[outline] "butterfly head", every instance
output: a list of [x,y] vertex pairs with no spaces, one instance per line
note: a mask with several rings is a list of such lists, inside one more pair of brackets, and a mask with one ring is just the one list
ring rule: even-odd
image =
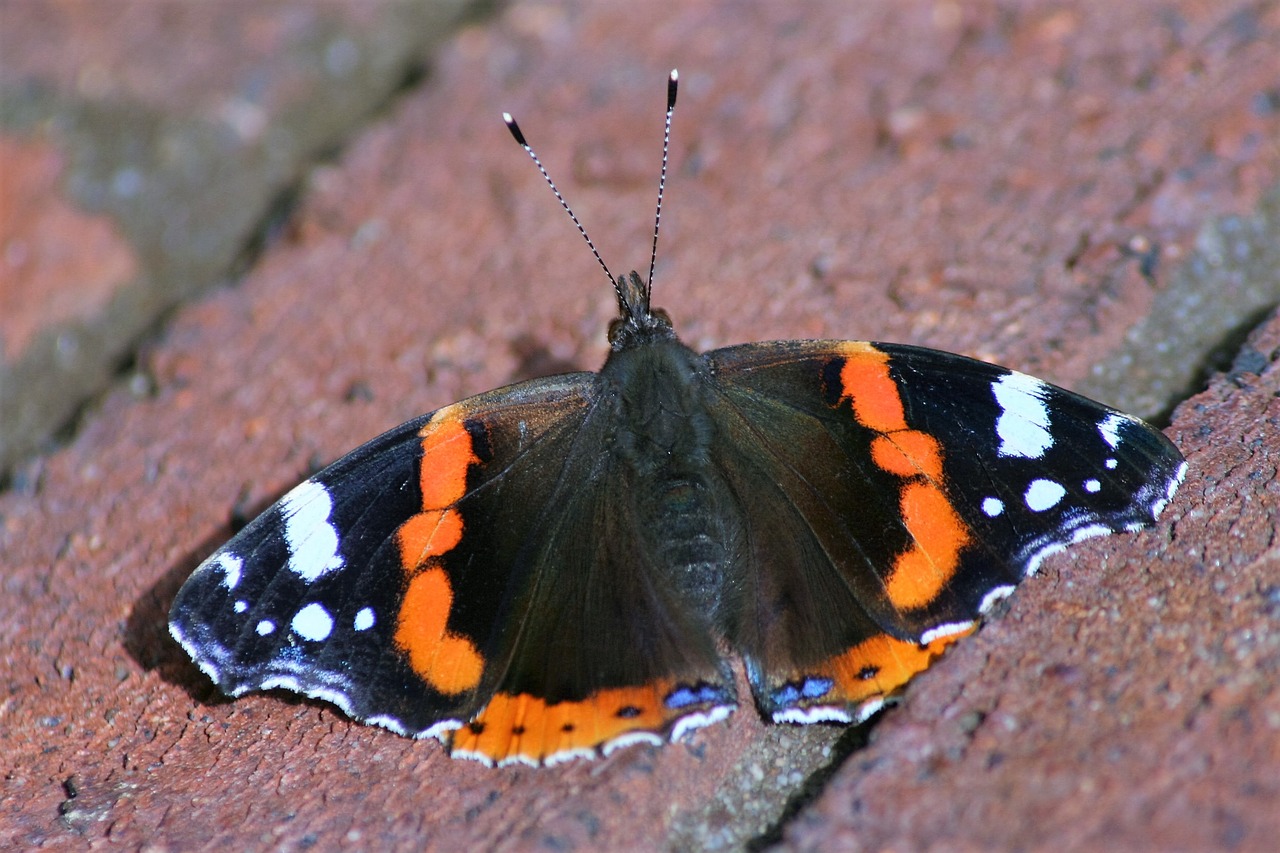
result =
[[632,271],[629,276],[614,279],[621,314],[610,323],[608,337],[612,350],[617,351],[654,341],[674,339],[675,335],[670,317],[664,309],[651,309],[649,287],[641,279],[637,271]]

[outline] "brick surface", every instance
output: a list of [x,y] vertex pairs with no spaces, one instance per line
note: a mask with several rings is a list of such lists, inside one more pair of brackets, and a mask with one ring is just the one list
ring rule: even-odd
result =
[[454,26],[465,0],[292,4],[228,1],[211,4],[142,0],[45,2],[13,0],[0,5],[0,152],[8,180],[0,180],[0,277],[0,475],[63,427],[75,410],[104,389],[169,309],[227,277],[264,237],[272,211],[316,158],[368,121]]
[[1277,15],[1271,6],[1207,3],[998,7],[993,4],[641,4],[518,4],[454,37],[426,81],[358,135],[335,162],[310,172],[296,212],[241,283],[185,305],[138,359],[148,381],[106,397],[65,448],[29,465],[0,503],[5,608],[0,611],[4,695],[0,699],[0,847],[92,843],[378,848],[731,847],[775,837],[797,845],[1069,847],[1116,838],[1135,844],[1254,848],[1275,831],[1276,649],[1265,620],[1275,621],[1276,329],[1258,331],[1238,370],[1177,411],[1170,431],[1193,461],[1183,494],[1154,530],[1082,544],[1048,563],[1000,616],[918,681],[797,817],[791,813],[816,769],[855,744],[836,731],[765,728],[750,708],[676,746],[629,748],[602,762],[494,771],[344,718],[330,707],[277,694],[221,700],[164,633],[165,613],[181,581],[232,529],[315,467],[397,422],[465,395],[553,368],[598,366],[613,301],[600,273],[497,115],[514,112],[615,270],[646,264],[665,72],[680,66],[683,84],[655,297],[695,347],[777,337],[875,338],[959,349],[1159,412],[1177,399],[1147,390],[1152,363],[1204,364],[1211,345],[1156,323],[1144,349],[1126,337],[1175,300],[1230,330],[1257,317],[1231,297],[1260,281],[1245,274],[1170,291],[1174,271],[1210,263],[1205,247],[1262,253],[1255,238],[1213,242],[1230,215],[1276,243],[1266,193],[1280,177]]

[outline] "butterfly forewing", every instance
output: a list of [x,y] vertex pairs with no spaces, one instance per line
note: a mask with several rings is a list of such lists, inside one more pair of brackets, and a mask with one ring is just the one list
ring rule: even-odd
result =
[[716,455],[731,482],[763,488],[770,524],[760,530],[738,575],[760,592],[746,597],[740,619],[732,625],[748,663],[758,704],[778,720],[857,719],[930,663],[951,641],[971,630],[980,614],[1052,551],[1074,540],[1149,524],[1176,486],[1185,464],[1165,436],[1144,423],[1022,374],[941,351],[885,344],[817,341],[748,344],[707,354],[714,367],[717,422],[723,426]]

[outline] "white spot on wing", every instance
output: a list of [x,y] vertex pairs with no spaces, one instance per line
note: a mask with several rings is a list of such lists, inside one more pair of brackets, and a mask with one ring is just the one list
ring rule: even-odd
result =
[[242,559],[238,556],[229,552],[223,552],[217,556],[216,565],[224,574],[222,582],[226,589],[231,590],[235,589],[241,579]]
[[652,732],[644,731],[632,731],[621,735],[605,743],[602,747],[602,754],[606,756],[619,749],[636,744],[644,744],[661,745],[665,742],[662,737]]
[[546,756],[543,763],[548,767],[578,759],[592,760],[597,757],[594,750],[583,748],[573,748],[552,753]]
[[1046,546],[1031,556],[1025,574],[1029,577],[1037,573],[1043,560],[1057,553],[1065,551],[1065,546],[1061,544],[1056,543]]
[[373,609],[366,607],[358,611],[354,619],[353,628],[357,631],[363,631],[369,629],[374,625],[375,619]]
[[856,714],[856,722],[860,723],[865,721],[883,708],[887,701],[881,697],[863,702],[858,708]]
[[673,728],[671,736],[671,741],[677,741],[690,731],[710,725],[726,719],[733,710],[733,706],[722,706],[713,707],[703,712],[688,715],[679,719]]
[[1173,498],[1184,479],[1188,469],[1187,463],[1183,461],[1168,484],[1164,498],[1155,500],[1151,506],[1151,510],[1153,518],[1158,518],[1168,504]]
[[328,639],[333,627],[333,619],[325,608],[318,603],[313,602],[307,605],[297,612],[291,621],[290,626],[294,633],[309,641],[318,642]]
[[1001,457],[1014,456],[1039,459],[1055,443],[1049,431],[1049,411],[1044,398],[1048,388],[1043,382],[1021,373],[1011,372],[992,383],[992,391],[1001,410],[996,423],[996,431],[1002,441],[997,452]]
[[248,607],[247,601],[242,600],[238,600],[234,603],[233,608],[236,613],[242,613],[246,611]]
[[1170,481],[1167,487],[1164,499],[1158,499],[1152,503],[1151,510],[1153,518],[1158,518],[1168,504],[1173,498],[1181,484],[1188,470],[1188,465],[1184,460],[1181,464]]
[[[196,663],[201,671],[217,684],[221,684],[221,671],[211,657],[220,657],[225,658],[225,653],[219,656],[216,652],[211,655],[207,646],[199,648],[187,638],[179,626],[172,622],[168,625],[170,634]],[[216,651],[224,651],[220,649]]]
[[[381,726],[401,735],[411,735],[401,721],[393,717],[382,715],[369,717],[363,721],[368,724]],[[418,737],[422,736],[420,732],[412,735]]]
[[[776,723],[787,723],[804,725],[824,722],[845,723],[854,723],[854,718],[846,709],[827,706],[817,706],[809,708],[800,708],[790,707],[772,714],[772,720]],[[866,718],[859,715],[859,721]]]
[[256,632],[261,636],[266,636],[274,632],[276,627],[272,621],[268,620],[261,620],[256,627]]
[[337,552],[339,541],[338,533],[329,520],[332,504],[331,496],[323,485],[308,479],[288,493],[280,502],[285,528],[285,538],[290,552],[288,568],[308,582],[313,582],[326,573],[342,568],[344,562]]
[[1024,499],[1028,508],[1035,512],[1045,511],[1056,505],[1065,494],[1065,488],[1054,480],[1038,479],[1031,482],[1024,495]]
[[474,760],[488,767],[494,767],[494,762],[490,757],[481,752],[469,750],[455,749],[449,753],[453,758],[460,759]]
[[860,723],[865,721],[883,708],[887,703],[895,700],[881,697],[867,700],[858,705],[851,714],[846,708],[827,705],[804,708],[787,708],[772,715],[773,721],[779,723],[808,724],[828,722],[843,723]]
[[988,517],[997,517],[1004,511],[1004,503],[996,497],[986,497],[982,503],[982,510]]
[[463,727],[464,721],[457,719],[445,719],[435,723],[426,729],[414,735],[416,738],[433,738],[443,743],[445,743],[449,738],[450,733]]
[[1079,542],[1090,538],[1094,538],[1109,535],[1113,532],[1112,529],[1104,525],[1096,524],[1082,527],[1076,530],[1072,535],[1072,542]]
[[1086,480],[1083,485],[1086,491],[1093,493],[1100,491],[1101,487],[1100,481],[1091,477],[1090,479]]
[[1117,448],[1120,442],[1119,431],[1120,426],[1128,420],[1126,417],[1117,413],[1111,413],[1098,424],[1098,429],[1104,441],[1113,449]]
[[272,689],[285,689],[334,704],[346,714],[354,718],[360,719],[353,711],[348,692],[350,686],[347,680],[337,676],[326,677],[324,680],[335,686],[327,686],[323,684],[316,684],[308,678],[300,679],[288,674],[277,674],[262,681],[255,689],[267,690]]

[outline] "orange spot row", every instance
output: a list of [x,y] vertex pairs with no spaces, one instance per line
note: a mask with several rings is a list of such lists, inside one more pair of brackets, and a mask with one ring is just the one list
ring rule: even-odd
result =
[[958,568],[960,553],[970,540],[968,530],[936,483],[928,480],[905,483],[901,490],[900,507],[905,525],[914,542],[908,550],[898,555],[886,584],[887,594],[896,607],[907,609],[926,606],[936,597]]
[[480,462],[475,453],[471,437],[460,414],[453,405],[439,411],[421,430],[423,454],[420,471],[420,484],[423,508],[427,510],[445,508],[457,502],[465,495],[467,473],[470,465]]
[[[888,370],[888,355],[864,342],[851,342],[844,349],[845,364],[841,372],[843,396],[851,401],[856,419],[863,426],[881,433],[889,433],[907,429],[904,411],[899,391]],[[850,389],[857,389],[857,394],[850,393]]]
[[460,542],[463,534],[462,516],[449,508],[465,495],[469,467],[480,462],[474,451],[472,439],[455,405],[439,410],[420,432],[423,451],[419,474],[422,499],[422,511],[409,518],[397,531],[397,540],[400,547],[402,567],[410,576],[433,558],[448,552]]
[[444,554],[451,550],[462,540],[463,524],[460,514],[451,509],[425,511],[410,517],[397,531],[396,536],[400,548],[402,565],[407,572],[411,573],[430,559]]
[[940,487],[943,481],[942,450],[936,439],[924,432],[908,428],[900,392],[889,371],[889,356],[868,343],[851,343],[844,348],[845,363],[841,371],[842,399],[849,399],[857,423],[879,434],[871,442],[871,459],[881,470],[906,480],[901,487],[899,503],[904,524],[913,541],[909,548],[897,556],[886,583],[886,593],[894,607],[905,610],[925,606],[935,599],[958,568],[960,553],[970,540],[969,531]]
[[883,470],[904,478],[922,475],[933,480],[941,480],[943,475],[941,449],[935,438],[917,430],[901,430],[888,435],[879,435],[873,441],[871,447],[873,462]]
[[658,734],[683,713],[665,708],[662,700],[672,685],[662,683],[648,686],[600,690],[582,701],[551,703],[527,694],[498,693],[472,722],[452,734],[451,749],[484,756],[496,762],[517,759],[539,764],[558,753],[579,750],[592,750],[628,732],[646,731]]
[[[833,691],[837,698],[850,704],[857,704],[873,698],[890,696],[917,674],[928,668],[951,644],[975,629],[971,628],[965,631],[938,638],[925,646],[884,635],[879,635],[864,641],[819,667],[813,674],[831,677],[835,683]],[[829,701],[824,696],[823,705]]]

